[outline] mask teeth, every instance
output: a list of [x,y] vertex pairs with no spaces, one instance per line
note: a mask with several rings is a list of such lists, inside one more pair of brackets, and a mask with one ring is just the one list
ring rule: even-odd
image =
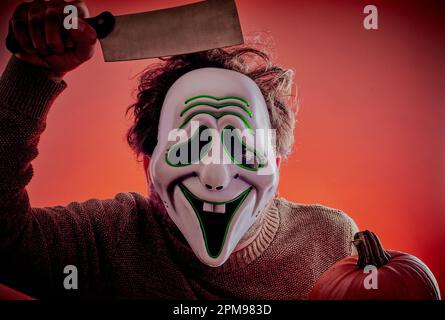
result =
[[214,212],[219,213],[225,213],[226,209],[226,205],[224,204],[218,204],[214,205]]
[[206,212],[214,212],[214,205],[210,203],[206,202],[203,202],[203,211]]

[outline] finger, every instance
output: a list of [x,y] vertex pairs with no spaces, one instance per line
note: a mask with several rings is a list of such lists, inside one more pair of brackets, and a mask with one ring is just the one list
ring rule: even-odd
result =
[[57,54],[63,53],[64,49],[64,42],[62,36],[62,29],[63,11],[63,7],[54,2],[51,2],[46,9],[45,14],[45,34],[47,47],[53,52]]
[[80,60],[85,61],[89,59],[93,55],[94,51],[94,45],[96,41],[97,37],[96,31],[87,23],[83,19],[79,19],[78,24],[78,29],[69,29],[68,31],[75,44],[75,54]]
[[45,31],[45,15],[46,7],[44,1],[39,0],[32,3],[28,11],[28,27],[31,38],[33,45],[37,52],[43,55],[47,55],[49,52],[48,48],[46,44]]
[[32,43],[28,30],[28,10],[30,6],[30,3],[22,3],[17,6],[10,23],[14,36],[16,40],[19,44],[23,51],[30,53],[36,53]]

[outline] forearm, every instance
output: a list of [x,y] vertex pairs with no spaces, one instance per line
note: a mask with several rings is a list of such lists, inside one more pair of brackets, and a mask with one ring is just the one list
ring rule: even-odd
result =
[[46,116],[51,105],[55,98],[66,86],[62,81],[58,83],[48,78],[48,74],[43,70],[20,61],[13,57],[10,61],[0,79],[0,248],[11,245],[18,236],[23,228],[30,210],[28,199],[25,189],[33,174],[31,162],[38,154],[37,147],[40,135],[44,130]]
[[13,59],[0,79],[0,282],[36,297],[57,296],[61,293],[70,294],[63,286],[64,266],[75,265],[82,276],[79,280],[79,293],[101,289],[101,265],[108,265],[120,234],[125,226],[127,217],[134,208],[133,198],[119,198],[101,201],[96,199],[82,203],[74,202],[65,207],[61,206],[41,208],[31,208],[25,188],[33,176],[31,162],[38,154],[37,148],[40,135],[45,127],[46,116],[53,101],[66,86],[64,82],[56,82],[48,78],[48,73]]

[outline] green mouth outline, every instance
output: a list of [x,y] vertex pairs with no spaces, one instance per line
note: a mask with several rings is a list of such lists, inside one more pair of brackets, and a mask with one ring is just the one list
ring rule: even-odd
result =
[[[216,202],[206,201],[196,196],[190,191],[180,182],[179,186],[182,192],[192,207],[200,223],[201,231],[202,231],[207,253],[211,258],[216,258],[220,255],[225,243],[227,236],[228,230],[230,226],[234,216],[244,201],[250,193],[253,188],[254,187],[250,187],[244,191],[234,198],[230,200],[222,202]],[[230,218],[228,220],[224,233],[223,239],[217,254],[213,256],[210,252],[204,223],[200,215],[200,211],[195,206],[191,198],[197,199],[202,202],[205,202],[213,204],[225,204],[240,200],[238,204],[231,214]]]

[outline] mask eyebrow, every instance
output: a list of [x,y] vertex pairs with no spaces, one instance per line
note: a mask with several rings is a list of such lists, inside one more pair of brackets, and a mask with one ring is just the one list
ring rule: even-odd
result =
[[187,104],[192,101],[197,99],[204,98],[212,99],[217,101],[228,100],[226,99],[238,100],[242,102],[247,106],[250,106],[250,104],[246,99],[236,96],[217,97],[216,97],[209,95],[197,95],[186,100],[185,103],[186,104]]
[[[237,107],[241,109],[250,117],[252,117],[252,112],[247,108],[250,104],[248,101],[240,97],[235,96],[217,97],[212,96],[208,95],[199,95],[186,100],[185,104],[204,98],[214,100],[217,102],[202,101],[198,101],[192,104],[187,106],[181,111],[180,116],[182,116],[189,110],[198,106],[208,106],[217,109],[221,109],[225,107]],[[218,103],[224,100],[237,100],[243,103],[235,102],[226,102]]]
[[181,111],[180,116],[182,116],[189,110],[195,107],[200,106],[208,106],[217,109],[219,109],[232,106],[241,108],[242,110],[246,112],[249,117],[252,117],[252,112],[242,105],[234,102],[229,103],[215,104],[207,102],[198,102],[187,107]]
[[225,112],[221,112],[203,111],[198,111],[191,114],[179,125],[179,129],[182,129],[191,119],[200,114],[206,114],[211,116],[215,118],[215,119],[219,119],[227,115],[232,115],[239,118],[250,131],[252,131],[252,128],[248,121],[240,114],[236,112],[228,112],[230,111]]

